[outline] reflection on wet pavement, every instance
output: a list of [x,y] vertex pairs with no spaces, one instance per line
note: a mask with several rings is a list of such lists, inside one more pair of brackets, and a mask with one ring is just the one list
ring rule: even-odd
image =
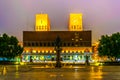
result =
[[39,66],[37,65],[33,67],[34,66],[29,66],[25,65],[27,66],[13,65],[6,65],[4,66],[0,66],[0,80],[120,80],[120,66],[84,66],[77,68],[60,68],[62,69],[56,68],[58,69],[52,68],[39,68]]

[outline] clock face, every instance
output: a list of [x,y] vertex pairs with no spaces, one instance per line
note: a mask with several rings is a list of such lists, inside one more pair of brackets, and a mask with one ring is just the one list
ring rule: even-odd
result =
[[81,16],[76,15],[72,15],[74,16],[71,16],[71,25],[81,25],[82,24],[82,20]]

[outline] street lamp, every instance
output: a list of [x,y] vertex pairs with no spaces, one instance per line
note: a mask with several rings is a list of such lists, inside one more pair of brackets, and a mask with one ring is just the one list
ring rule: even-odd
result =
[[62,47],[62,42],[59,36],[57,36],[57,39],[56,37],[54,44],[55,42],[55,46],[56,56],[56,66],[54,67],[59,68],[61,67],[60,57],[60,54],[62,50],[61,45]]

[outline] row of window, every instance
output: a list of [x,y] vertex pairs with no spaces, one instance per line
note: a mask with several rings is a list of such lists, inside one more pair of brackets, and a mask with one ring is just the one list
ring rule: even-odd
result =
[[[24,46],[30,46],[35,47],[39,46],[46,47],[54,47],[55,45],[55,43],[53,42],[24,42]],[[65,44],[65,42],[61,44],[61,46],[66,47],[71,47],[75,46],[78,47],[83,46],[88,47],[86,46],[91,46],[91,42],[66,42]]]
[[72,24],[71,29],[80,29],[83,28],[79,25],[73,25]]
[[47,29],[47,26],[36,26],[37,29]]

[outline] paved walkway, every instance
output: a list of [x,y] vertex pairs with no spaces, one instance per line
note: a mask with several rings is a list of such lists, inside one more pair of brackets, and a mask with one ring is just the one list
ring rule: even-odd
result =
[[0,69],[0,80],[120,80],[120,66],[77,66],[75,67],[71,66],[67,66],[60,69],[52,67],[46,66],[42,67],[44,66],[34,65],[22,65],[24,66],[18,65],[10,65],[2,66],[1,64]]

